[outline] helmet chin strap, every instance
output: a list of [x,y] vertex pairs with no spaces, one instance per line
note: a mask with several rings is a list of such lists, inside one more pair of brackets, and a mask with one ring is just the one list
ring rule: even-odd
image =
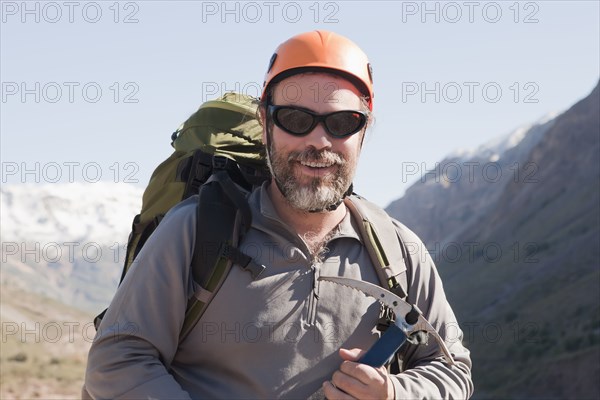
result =
[[336,202],[322,209],[312,209],[307,212],[312,213],[317,213],[326,211],[328,212],[336,210],[343,202],[344,198],[352,194],[353,192],[353,184],[350,184],[349,188],[347,190],[340,199]]

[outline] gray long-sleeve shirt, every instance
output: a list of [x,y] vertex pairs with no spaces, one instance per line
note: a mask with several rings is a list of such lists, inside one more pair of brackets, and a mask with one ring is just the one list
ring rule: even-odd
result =
[[[347,287],[316,280],[321,275],[343,276],[378,283],[376,273],[353,220],[348,212],[327,244],[328,250],[320,263],[312,259],[304,242],[279,221],[265,187],[252,193],[250,201],[253,217],[252,227],[240,245],[240,249],[268,268],[254,281],[250,274],[234,266],[221,288],[192,332],[179,344],[179,336],[187,303],[195,288],[190,267],[196,229],[195,196],[173,208],[146,243],[118,290],[102,322],[89,354],[86,376],[86,388],[92,398],[229,398],[308,398],[340,366],[339,347],[368,349],[379,337],[374,328],[381,308],[375,300]],[[458,365],[452,368],[442,362],[434,340],[426,346],[411,346],[403,354],[405,371],[393,377],[396,399],[468,398],[472,392],[469,351],[461,345],[462,334],[446,298],[433,262],[417,237],[401,224],[396,223],[398,231],[405,242],[410,242],[413,270],[409,272],[408,301],[417,305],[432,324],[439,329]]]

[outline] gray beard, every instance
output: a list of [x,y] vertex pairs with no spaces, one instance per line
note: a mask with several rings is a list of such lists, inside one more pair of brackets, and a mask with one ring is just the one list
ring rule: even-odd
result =
[[[330,206],[341,200],[351,184],[353,172],[348,162],[341,155],[327,150],[319,151],[313,148],[309,148],[301,152],[292,152],[286,157],[273,151],[272,140],[267,153],[267,163],[280,191],[292,207],[298,210],[306,212],[323,212]],[[313,178],[308,185],[299,183],[293,171],[294,165],[297,161],[329,162],[333,161],[337,167],[335,172],[326,176]]]

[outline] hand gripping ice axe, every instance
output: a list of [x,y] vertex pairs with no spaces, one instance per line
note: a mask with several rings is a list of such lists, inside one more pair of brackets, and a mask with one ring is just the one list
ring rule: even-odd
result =
[[321,276],[319,280],[328,281],[358,290],[376,299],[385,306],[389,307],[396,314],[395,322],[389,326],[381,337],[358,362],[377,368],[383,366],[399,349],[409,336],[418,332],[423,331],[431,335],[438,343],[445,361],[450,365],[454,365],[453,359],[446,345],[438,333],[433,327],[423,316],[420,310],[415,306],[410,304],[391,292],[371,283],[343,277]]

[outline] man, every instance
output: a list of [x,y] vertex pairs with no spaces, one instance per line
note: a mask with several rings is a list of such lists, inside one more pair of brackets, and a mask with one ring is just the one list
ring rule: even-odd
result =
[[377,339],[374,329],[381,309],[376,301],[351,288],[318,281],[318,276],[343,276],[375,283],[379,281],[358,229],[342,199],[349,193],[373,104],[372,75],[366,55],[351,40],[331,32],[317,31],[296,35],[278,47],[269,64],[259,110],[272,180],[250,194],[249,201],[254,222],[239,247],[258,249],[252,257],[267,268],[256,280],[240,269],[233,268],[195,328],[181,343],[178,339],[188,298],[195,293],[190,271],[196,222],[194,198],[184,201],[170,211],[138,255],[135,266],[128,272],[103,320],[89,355],[85,386],[93,398],[306,398],[320,390],[328,398],[410,399],[419,398],[469,398],[472,392],[469,352],[461,345],[462,334],[447,302],[436,269],[417,237],[396,221],[397,235],[420,245],[418,254],[410,254],[412,269],[409,273],[407,301],[417,305],[446,341],[456,365],[443,363],[437,344],[402,348],[403,372],[392,376],[385,367],[373,368],[356,361]]

